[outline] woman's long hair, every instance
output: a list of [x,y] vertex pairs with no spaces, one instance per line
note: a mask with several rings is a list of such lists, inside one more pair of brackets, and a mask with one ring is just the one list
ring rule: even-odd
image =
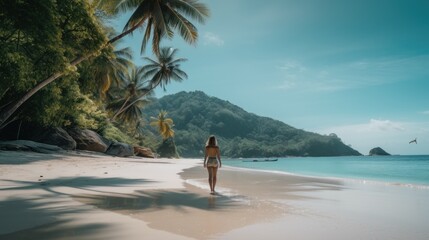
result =
[[206,143],[206,147],[218,147],[217,140],[215,136],[213,135],[209,137]]

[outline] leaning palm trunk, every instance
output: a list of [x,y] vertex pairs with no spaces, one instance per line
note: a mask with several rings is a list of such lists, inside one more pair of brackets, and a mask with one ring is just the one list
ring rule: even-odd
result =
[[128,106],[125,110],[126,105],[130,99],[130,95],[124,102],[120,108],[115,114],[112,118],[111,120],[115,120],[113,119],[117,117],[117,116],[128,108],[130,107]]
[[[12,121],[7,122],[10,117],[15,113],[18,108],[37,92],[44,87],[62,76],[68,72],[64,71],[62,72],[58,72],[53,74],[49,77],[38,84],[32,89],[28,92],[20,99],[13,104],[13,105],[9,107],[5,107],[5,109],[0,111],[0,130],[6,126],[6,125]],[[142,25],[143,25],[144,21],[142,20],[137,24],[133,27],[109,40],[106,44],[101,47],[100,50],[105,48],[111,44],[117,41],[133,31]],[[81,56],[73,60],[69,65],[71,68],[75,67],[83,61],[89,58],[94,55],[97,51],[88,54],[84,56]]]
[[125,106],[126,102],[127,103],[129,99],[129,97],[122,106],[114,115],[110,120],[112,121],[121,114],[132,106],[138,102],[148,94],[159,85],[154,85],[146,91],[140,95],[133,101],[129,103],[129,104]]

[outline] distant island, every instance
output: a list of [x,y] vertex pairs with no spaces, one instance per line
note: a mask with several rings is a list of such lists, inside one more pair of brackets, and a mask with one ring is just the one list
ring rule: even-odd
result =
[[[155,115],[161,110],[165,110],[174,121],[175,141],[179,154],[183,157],[201,157],[206,138],[211,134],[215,134],[218,138],[222,151],[222,155],[229,157],[274,157],[297,156],[338,156],[363,155],[344,143],[334,134],[322,135],[294,128],[280,121],[250,113],[231,103],[215,97],[211,97],[200,91],[194,92],[181,92],[155,100],[144,109],[146,121],[150,121],[149,117]],[[147,127],[146,131],[156,135],[154,128]]]
[[392,155],[386,152],[386,151],[379,147],[378,147],[371,149],[369,152],[369,156],[387,156]]

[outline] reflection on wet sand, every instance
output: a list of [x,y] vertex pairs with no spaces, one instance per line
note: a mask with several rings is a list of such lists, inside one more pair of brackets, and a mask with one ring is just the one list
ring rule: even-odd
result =
[[181,235],[198,239],[203,239],[222,234],[237,228],[279,217],[286,213],[286,209],[282,206],[266,201],[252,201],[254,200],[243,201],[245,196],[226,196],[221,194],[211,195],[200,189],[190,185],[186,184],[186,189],[182,190],[138,191],[134,194],[130,195],[85,195],[75,196],[74,199],[86,204],[92,205],[102,209],[113,211],[139,219],[149,223],[149,227]]

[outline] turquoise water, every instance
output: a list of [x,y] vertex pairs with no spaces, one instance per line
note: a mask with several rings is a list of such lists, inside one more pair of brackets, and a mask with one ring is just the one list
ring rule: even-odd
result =
[[278,158],[278,161],[272,162],[245,162],[253,159],[224,159],[223,163],[229,166],[262,170],[277,171],[309,176],[324,177],[330,177],[350,179],[377,181],[399,184],[408,184],[429,185],[429,155],[413,156],[361,156],[339,157],[300,157]]

